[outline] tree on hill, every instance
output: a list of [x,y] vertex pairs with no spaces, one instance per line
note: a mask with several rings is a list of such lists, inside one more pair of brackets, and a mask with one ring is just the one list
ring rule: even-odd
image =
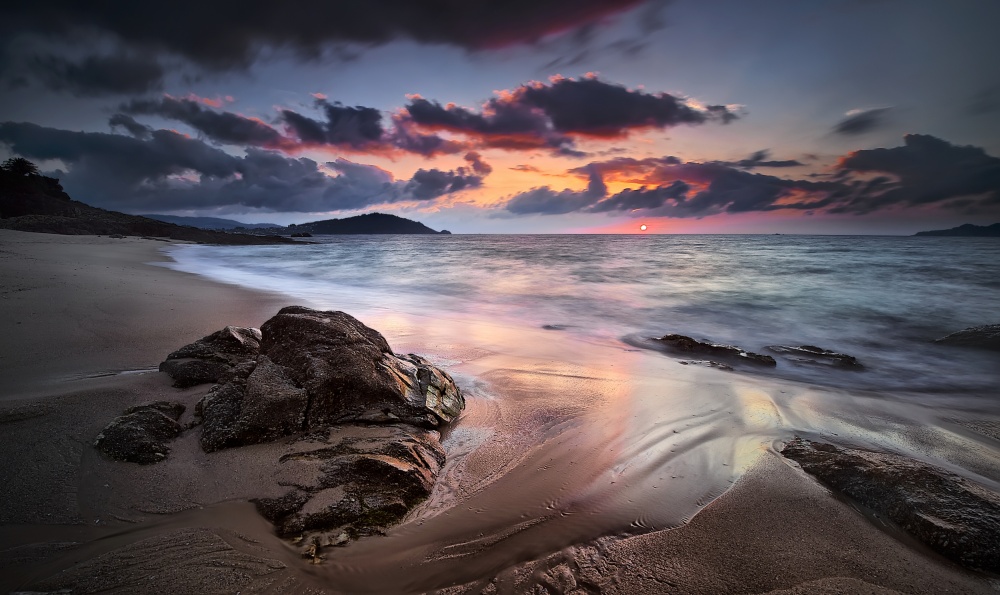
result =
[[12,157],[0,164],[0,170],[19,177],[34,176],[38,176],[39,172],[38,167],[30,161],[21,157]]

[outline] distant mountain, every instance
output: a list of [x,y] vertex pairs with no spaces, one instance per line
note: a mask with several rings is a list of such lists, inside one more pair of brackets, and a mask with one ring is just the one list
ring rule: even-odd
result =
[[306,232],[315,235],[340,234],[449,234],[448,230],[436,231],[419,222],[390,214],[372,213],[341,219],[335,219],[323,220],[288,226],[285,230],[296,233]]
[[181,226],[144,217],[101,209],[71,199],[65,192],[57,179],[34,174],[22,175],[0,169],[0,228],[23,231],[69,235],[125,235],[148,236],[205,243],[238,245],[292,243],[292,239],[273,236],[262,236],[206,230],[188,226]]
[[155,214],[143,214],[139,216],[178,225],[185,225],[203,229],[224,230],[228,230],[238,228],[253,229],[283,227],[278,224],[272,223],[244,223],[234,220],[222,218],[205,217],[178,216]]
[[915,236],[948,236],[971,237],[1000,237],[1000,223],[995,223],[988,226],[981,226],[970,224],[965,224],[954,228],[943,230],[936,230],[916,232]]

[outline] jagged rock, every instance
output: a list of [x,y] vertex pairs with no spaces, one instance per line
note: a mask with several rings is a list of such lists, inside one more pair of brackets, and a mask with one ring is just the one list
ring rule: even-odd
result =
[[177,421],[184,410],[184,406],[178,403],[162,401],[130,408],[104,428],[93,444],[98,450],[115,460],[147,464],[155,463],[165,459],[169,451],[168,442],[180,434],[182,428]]
[[205,422],[201,442],[205,451],[269,441],[285,435],[345,422],[404,423],[431,428],[453,421],[464,408],[464,398],[449,375],[417,355],[395,356],[381,335],[343,312],[322,312],[294,306],[285,308],[262,326],[261,354],[254,363],[244,362],[232,367],[199,405],[198,412]]
[[284,456],[277,474],[279,483],[295,487],[281,498],[260,499],[255,502],[260,513],[274,523],[279,534],[285,537],[307,536],[307,543],[322,546],[342,544],[344,532],[350,537],[373,533],[398,522],[417,504],[428,497],[445,458],[437,432],[399,424],[378,426],[337,426],[307,442],[302,441],[303,450]]
[[823,483],[857,501],[879,514],[883,515],[939,553],[965,566],[996,572],[1000,569],[1000,495],[968,480],[933,467],[898,455],[837,447],[829,444],[812,442],[796,438],[787,444],[781,451],[784,456],[797,462],[807,472],[815,476]]
[[993,324],[967,328],[956,332],[936,340],[935,342],[942,344],[976,348],[1000,351],[1000,324]]
[[806,364],[825,365],[833,367],[855,369],[862,369],[863,366],[855,357],[814,346],[806,345],[795,347],[789,346],[775,345],[766,347],[768,350],[788,356],[795,363]]
[[736,346],[700,341],[687,336],[676,334],[668,334],[655,340],[666,346],[673,351],[684,353],[693,353],[704,354],[731,359],[737,361],[743,361],[760,365],[775,366],[776,362],[773,357],[748,351]]
[[183,347],[168,355],[166,360],[160,364],[159,370],[173,377],[175,387],[184,388],[201,384],[220,381],[233,367],[256,358],[260,348],[261,333],[258,329],[228,326],[223,329]]
[[233,368],[226,377],[227,383],[215,386],[198,405],[197,413],[201,416],[204,425],[201,438],[202,449],[209,452],[232,446],[266,442],[304,430],[308,396],[306,390],[295,385],[288,377],[284,368],[276,365],[266,356],[260,356],[253,364],[245,363]]

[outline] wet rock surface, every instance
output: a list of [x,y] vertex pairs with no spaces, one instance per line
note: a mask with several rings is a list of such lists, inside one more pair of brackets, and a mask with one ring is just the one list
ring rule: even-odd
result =
[[402,423],[425,428],[435,428],[453,421],[464,408],[464,399],[449,375],[417,355],[396,356],[380,334],[343,312],[322,312],[300,307],[288,307],[263,325],[260,353],[255,362],[246,362],[234,367],[200,403],[197,410],[205,423],[201,441],[205,451],[264,442],[295,433],[342,423],[363,422],[381,424]]
[[255,359],[260,350],[261,333],[259,329],[228,326],[223,329],[179,349],[168,355],[166,360],[160,364],[159,370],[171,376],[175,387],[185,388],[201,384],[218,382],[237,365]]
[[829,444],[812,442],[796,438],[787,444],[781,451],[784,456],[799,463],[803,470],[818,478],[823,484],[842,493],[888,519],[939,553],[966,567],[995,572],[1000,570],[1000,495],[968,480],[933,467],[898,455],[837,447]]
[[282,497],[254,501],[260,513],[274,523],[278,534],[287,537],[302,537],[308,546],[323,547],[342,544],[361,535],[377,533],[398,522],[416,505],[428,497],[445,459],[438,432],[400,424],[379,426],[345,425],[314,433],[294,445],[298,451],[282,457],[276,474],[279,484],[289,486],[290,490]]
[[659,344],[664,346],[672,352],[684,354],[699,354],[710,355],[716,358],[750,363],[765,366],[776,366],[776,362],[773,357],[748,351],[736,346],[721,344],[698,340],[691,337],[677,334],[668,334],[655,339]]
[[864,367],[855,357],[819,347],[809,345],[793,346],[774,345],[766,347],[770,351],[784,355],[793,363],[799,364],[822,365],[838,368],[860,370]]
[[152,464],[164,460],[169,453],[168,442],[177,437],[183,429],[177,421],[184,410],[184,406],[178,403],[162,401],[155,403],[133,407],[107,425],[95,439],[94,446],[101,452],[114,460],[144,464]]
[[993,324],[967,328],[956,332],[934,341],[940,344],[983,349],[1000,351],[1000,324]]

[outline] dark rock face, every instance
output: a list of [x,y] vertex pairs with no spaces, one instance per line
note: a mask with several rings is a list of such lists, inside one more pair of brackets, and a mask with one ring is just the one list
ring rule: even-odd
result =
[[840,368],[860,370],[864,367],[855,357],[810,345],[804,345],[796,347],[776,345],[767,347],[768,350],[785,355],[794,363],[803,364],[823,365]]
[[300,443],[302,451],[284,456],[277,472],[280,484],[295,486],[282,498],[256,500],[259,512],[274,523],[279,534],[286,537],[303,535],[319,546],[338,545],[360,535],[378,533],[382,529],[398,522],[417,504],[426,499],[445,460],[437,432],[403,425],[365,426],[347,425],[316,433]]
[[464,401],[452,378],[419,356],[395,356],[381,335],[343,312],[322,312],[296,306],[285,308],[263,325],[259,356],[254,364],[245,362],[233,368],[198,406],[204,422],[202,445],[206,451],[270,441],[285,435],[347,422],[403,423],[432,429],[454,420],[464,407]]
[[675,352],[711,355],[715,357],[726,358],[736,361],[743,361],[759,365],[770,366],[776,366],[776,362],[773,357],[751,352],[735,346],[699,341],[687,336],[676,334],[668,334],[655,340],[666,346]]
[[237,365],[255,359],[260,349],[261,332],[257,329],[228,326],[223,329],[183,347],[168,355],[166,360],[160,364],[159,369],[174,378],[174,387],[184,388],[201,384],[219,381]]
[[801,440],[797,438],[781,449],[783,455],[799,463],[803,469],[828,486],[841,492],[889,519],[939,553],[965,566],[995,572],[1000,570],[1000,496],[976,484],[925,464],[896,455],[836,447],[832,445]]
[[165,459],[169,451],[168,442],[179,435],[182,428],[177,422],[185,407],[179,403],[161,402],[132,407],[105,427],[95,440],[94,447],[114,460],[146,464],[153,464]]
[[1000,351],[1000,324],[994,324],[968,328],[956,332],[936,340],[935,343]]

